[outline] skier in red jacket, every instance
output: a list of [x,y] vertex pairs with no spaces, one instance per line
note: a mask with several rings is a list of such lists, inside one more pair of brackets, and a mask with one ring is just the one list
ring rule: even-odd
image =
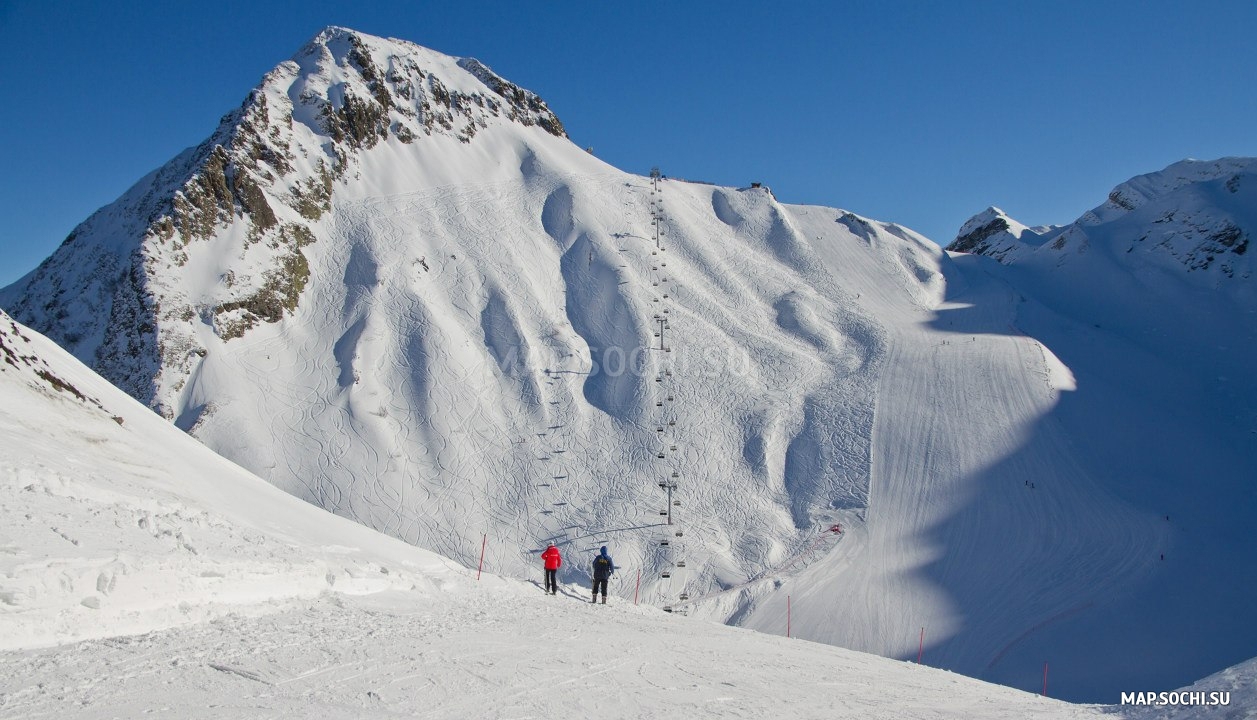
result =
[[541,557],[543,559],[545,572],[545,591],[553,596],[557,591],[557,571],[562,563],[561,553],[554,543],[550,542],[546,550],[542,552]]

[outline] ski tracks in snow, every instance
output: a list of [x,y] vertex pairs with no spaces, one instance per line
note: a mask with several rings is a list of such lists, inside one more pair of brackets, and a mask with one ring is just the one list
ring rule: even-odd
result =
[[677,716],[692,718],[929,718],[944,716],[989,720],[1006,717],[1063,718],[1100,717],[1098,712],[927,669],[829,647],[733,630],[626,605],[592,606],[586,603],[527,594],[518,584],[493,581],[488,585],[418,598],[405,591],[353,597],[332,596],[275,606],[269,614],[251,617],[230,614],[213,622],[140,635],[6,654],[0,668],[0,718],[62,718],[68,708],[84,719],[150,714],[194,720],[229,717],[420,718],[546,718],[575,714],[606,719]]

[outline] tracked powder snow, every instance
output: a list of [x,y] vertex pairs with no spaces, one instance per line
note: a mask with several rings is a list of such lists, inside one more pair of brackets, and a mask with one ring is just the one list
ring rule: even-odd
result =
[[617,599],[608,606],[588,606],[585,586],[563,584],[557,597],[542,596],[534,584],[478,573],[290,497],[182,434],[49,342],[0,313],[0,663],[0,718],[228,717],[538,717],[571,710],[609,718],[762,716],[783,711],[793,717],[927,718],[940,716],[1060,718],[1103,717],[1096,711],[932,669],[835,648],[696,621]]

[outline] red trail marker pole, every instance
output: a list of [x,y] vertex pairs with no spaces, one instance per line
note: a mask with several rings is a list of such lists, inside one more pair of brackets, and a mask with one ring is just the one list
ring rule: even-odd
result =
[[787,597],[787,637],[790,638],[791,636],[791,597],[789,594]]
[[483,566],[486,544],[487,546],[487,534],[482,536],[482,552],[481,550],[480,558],[477,575],[477,582],[480,579]]
[[1044,671],[1043,688],[1042,695],[1046,696],[1047,689],[1048,671],[1048,662],[1045,661],[1044,666]]
[[638,605],[638,600],[640,585],[640,579],[641,573],[640,568],[637,572],[637,578],[635,586],[634,606]]
[[921,664],[923,653],[923,645],[924,631],[924,627],[922,627],[920,632],[919,649],[917,664]]

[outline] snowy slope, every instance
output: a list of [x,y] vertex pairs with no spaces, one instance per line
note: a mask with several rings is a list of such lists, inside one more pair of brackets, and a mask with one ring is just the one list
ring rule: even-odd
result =
[[1122,708],[1123,715],[1134,720],[1205,720],[1209,718],[1246,719],[1257,717],[1257,658],[1228,668],[1176,691],[1145,691],[1142,697],[1135,697]]
[[135,716],[152,713],[170,717],[504,717],[576,711],[601,717],[729,717],[783,712],[792,717],[1101,717],[1099,712],[925,668],[811,643],[740,631],[614,600],[612,606],[588,606],[583,588],[566,586],[558,597],[543,596],[531,585],[474,573],[289,497],[203,448],[91,373],[55,346],[0,313],[0,640],[0,718]]
[[[1073,335],[1027,329],[1041,307],[986,258],[952,258],[909,230],[840,210],[782,204],[765,188],[732,188],[624,174],[570,143],[541,100],[481,67],[404,43],[331,28],[271,74],[209,141],[172,162],[84,224],[44,265],[0,295],[0,303],[220,453],[291,493],[364,525],[471,565],[488,537],[488,569],[518,579],[537,574],[536,552],[551,538],[578,555],[609,542],[622,565],[640,569],[644,602],[779,633],[789,597],[795,635],[907,660],[924,645],[926,662],[1034,691],[1045,659],[1061,669],[1064,696],[1109,702],[1136,680],[1173,688],[1240,660],[1257,624],[1241,607],[1248,579],[1229,590],[1221,573],[1202,577],[1217,624],[1237,630],[1180,652],[1183,634],[1148,638],[1145,627],[1194,628],[1188,593],[1157,592],[1173,568],[1225,560],[1248,572],[1230,533],[1255,514],[1251,503],[1230,503],[1225,531],[1191,534],[1161,517],[1234,490],[1233,479],[1257,464],[1234,430],[1210,433],[1223,413],[1180,384],[1203,366],[1169,363],[1126,383],[1125,363],[1152,368],[1127,342],[1137,314],[1083,337],[1119,347],[1087,361]],[[1227,480],[1188,485],[1191,463],[1171,454],[1163,432],[1181,426]],[[1145,459],[1139,474],[1159,489],[1150,500],[1114,470],[1128,453]],[[1119,376],[1095,402],[1078,367]],[[1182,322],[1166,338],[1191,337],[1209,346],[1215,330]],[[1177,390],[1149,403],[1145,395],[1155,377]],[[1172,407],[1187,412],[1180,424],[1147,411]],[[1130,644],[1144,648],[1150,661],[1126,663]],[[1240,414],[1252,395],[1239,393],[1225,411]],[[586,580],[579,564],[562,572],[564,582]],[[1247,346],[1228,361],[1236,369],[1253,357]],[[1086,292],[1113,282],[1097,269]],[[672,507],[659,487],[676,475]],[[1161,428],[1132,439],[1124,427]]]
[[[1256,160],[1229,158],[1211,162],[1185,161],[1117,186],[1107,201],[1072,224],[1051,230],[1056,240],[1024,242],[983,251],[997,259],[956,255],[956,266],[970,289],[977,283],[1007,286],[1008,335],[1035,338],[1069,369],[1074,387],[1037,424],[1041,438],[1058,427],[1067,432],[1066,445],[1054,451],[1103,484],[1107,492],[1159,519],[1161,528],[1128,545],[1131,561],[1154,565],[1153,571],[1121,592],[1136,600],[1114,603],[1111,596],[1080,611],[1051,620],[1051,638],[1026,636],[1010,652],[1046,656],[1053,647],[1092,645],[1098,637],[1122,638],[1125,650],[1141,657],[1139,672],[1131,672],[1121,686],[1178,684],[1247,658],[1257,641],[1257,629],[1245,620],[1247,600],[1257,588],[1257,569],[1249,540],[1257,506],[1257,409],[1257,332],[1253,325],[1257,313],[1248,240],[1257,229]],[[941,314],[949,327],[972,328],[989,301]],[[1077,668],[1084,675],[1097,665],[1110,674],[1113,660],[1094,657]],[[1079,605],[1104,595],[1079,595]],[[957,292],[955,300],[969,301],[972,293]]]
[[426,596],[468,574],[456,564],[300,502],[270,486],[181,433],[68,356],[52,343],[0,314],[0,383],[3,435],[3,520],[0,525],[0,649],[31,647],[159,629],[220,616],[240,608],[336,592],[353,594],[399,588]]

